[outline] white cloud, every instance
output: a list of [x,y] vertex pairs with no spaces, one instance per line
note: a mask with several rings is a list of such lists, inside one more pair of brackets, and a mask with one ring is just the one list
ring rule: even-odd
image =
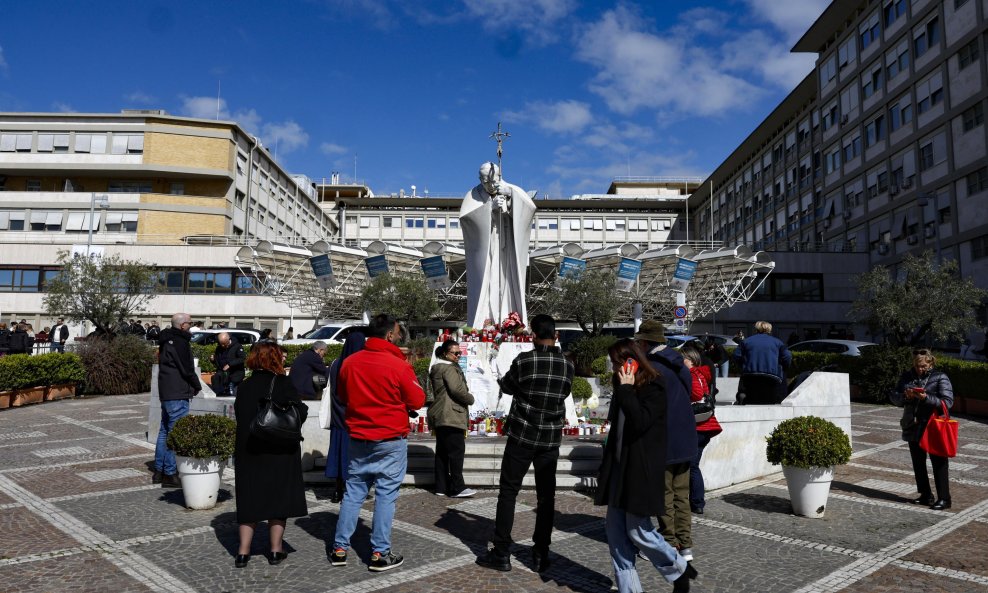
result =
[[304,147],[308,144],[309,136],[299,124],[292,120],[287,120],[280,123],[272,123],[264,124],[262,130],[262,137],[269,146],[273,145],[276,149],[276,154],[280,154],[289,153]]
[[574,100],[563,100],[554,103],[544,102],[527,103],[521,111],[504,113],[504,120],[510,122],[533,123],[545,131],[562,134],[571,133],[579,133],[592,123],[593,119],[589,104]]
[[229,116],[226,100],[221,98],[202,96],[197,96],[193,97],[182,97],[182,113],[191,117],[205,119],[225,119]]
[[5,58],[2,46],[0,46],[0,72],[6,73],[9,69],[8,63]]
[[143,91],[138,90],[131,93],[124,95],[124,99],[132,103],[147,104],[151,104],[157,101],[155,97],[143,92]]
[[754,30],[743,34],[739,37],[724,44],[722,48],[722,61],[725,67],[737,71],[749,71],[756,72],[768,83],[785,90],[791,90],[814,68],[817,54],[809,53],[791,53],[788,47],[763,31]]
[[347,147],[337,144],[329,142],[325,142],[320,145],[320,149],[322,153],[328,156],[334,156],[344,154],[348,152]]
[[67,103],[57,101],[52,104],[54,110],[59,112],[66,113],[74,113],[78,111]]
[[809,27],[822,13],[825,8],[830,4],[832,0],[744,0],[756,16],[769,23],[787,36],[787,41],[790,46],[804,34]]
[[183,96],[180,110],[183,115],[205,119],[217,119],[234,121],[250,133],[257,135],[265,145],[276,150],[280,154],[289,153],[307,146],[309,138],[307,133],[295,120],[287,120],[283,122],[264,123],[262,118],[255,109],[241,109],[231,113],[225,99],[201,96]]
[[556,24],[569,15],[575,8],[575,0],[462,0],[470,16],[480,19],[485,30],[494,32],[515,31],[524,31],[525,40],[539,44],[547,43],[555,38]]
[[670,34],[661,36],[645,30],[645,24],[636,13],[623,5],[605,13],[599,21],[584,28],[577,37],[577,58],[596,68],[598,72],[589,85],[591,90],[602,98],[611,109],[621,114],[628,115],[640,109],[669,110],[685,114],[709,116],[750,104],[761,92],[757,86],[722,69],[714,54],[707,48],[691,44],[689,39]]

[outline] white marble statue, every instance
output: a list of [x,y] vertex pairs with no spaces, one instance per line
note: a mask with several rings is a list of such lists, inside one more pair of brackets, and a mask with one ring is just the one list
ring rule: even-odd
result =
[[513,311],[517,311],[527,326],[527,314],[525,292],[531,226],[536,210],[535,203],[522,188],[505,182],[501,179],[499,166],[492,162],[481,165],[479,176],[481,182],[466,195],[460,209],[459,218],[465,246],[467,270],[467,324],[479,329],[488,318],[499,324]]

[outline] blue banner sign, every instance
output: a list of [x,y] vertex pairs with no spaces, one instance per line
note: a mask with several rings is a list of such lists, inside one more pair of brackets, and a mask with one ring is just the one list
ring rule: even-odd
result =
[[442,255],[438,255],[421,259],[420,263],[425,276],[427,285],[430,289],[439,290],[449,287],[451,285]]
[[369,278],[374,278],[378,276],[389,272],[389,266],[385,256],[384,254],[370,257],[365,260]]
[[321,289],[326,290],[335,287],[335,278],[332,266],[327,253],[309,258],[309,262],[318,284]]
[[622,258],[618,269],[616,281],[616,290],[623,292],[629,292],[634,285],[640,273],[642,265],[640,261],[628,258]]
[[671,284],[671,288],[676,291],[685,292],[690,282],[694,276],[697,268],[697,262],[683,258],[679,258],[677,264]]
[[582,259],[570,257],[564,257],[560,264],[559,277],[564,277],[579,278],[586,269],[586,261]]

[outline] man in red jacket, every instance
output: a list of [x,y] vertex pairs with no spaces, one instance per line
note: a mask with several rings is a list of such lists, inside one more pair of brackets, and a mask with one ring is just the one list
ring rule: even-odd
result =
[[408,412],[422,407],[425,402],[425,394],[417,379],[413,369],[397,346],[401,333],[395,316],[383,313],[374,317],[368,327],[368,337],[364,349],[348,357],[342,366],[339,377],[339,397],[346,410],[345,420],[350,434],[348,476],[345,495],[340,507],[331,562],[335,566],[345,566],[350,539],[356,527],[360,509],[372,483],[376,494],[372,526],[370,571],[382,572],[402,565],[403,557],[391,550],[391,529],[396,499],[407,468],[407,436],[409,432]]

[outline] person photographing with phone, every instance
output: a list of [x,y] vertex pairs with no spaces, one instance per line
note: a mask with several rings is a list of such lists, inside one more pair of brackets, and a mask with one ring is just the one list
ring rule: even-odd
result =
[[931,416],[944,406],[949,409],[954,402],[952,384],[946,374],[934,368],[936,360],[929,349],[915,349],[913,353],[913,368],[902,375],[890,400],[897,406],[903,407],[903,415],[900,424],[902,428],[902,437],[908,444],[919,496],[913,503],[931,506],[932,510],[945,510],[951,507],[948,473],[949,458],[929,454],[933,470],[937,496],[935,501],[930,487],[926,464],[927,452],[919,445]]
[[608,352],[614,371],[614,392],[608,419],[612,427],[606,442],[599,473],[595,504],[607,506],[605,528],[617,586],[620,593],[640,592],[642,588],[635,565],[638,552],[648,559],[669,583],[673,583],[675,592],[689,592],[691,579],[695,579],[698,573],[656,528],[650,517],[663,515],[665,508],[665,474],[667,438],[666,423],[667,408],[665,381],[659,370],[649,363],[643,350],[632,339],[622,339],[610,347]]

